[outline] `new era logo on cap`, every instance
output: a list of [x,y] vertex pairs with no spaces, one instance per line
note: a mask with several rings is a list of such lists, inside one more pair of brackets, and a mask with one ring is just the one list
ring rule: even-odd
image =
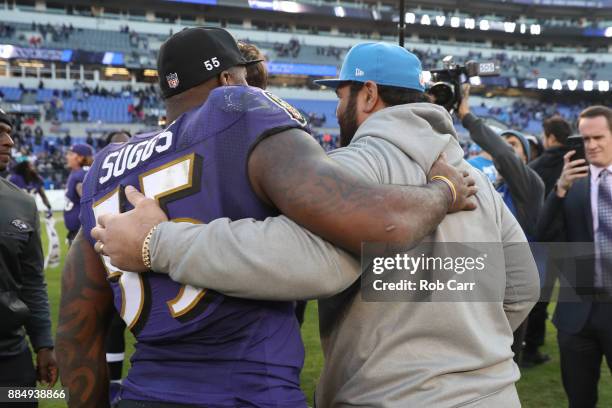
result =
[[168,86],[173,89],[178,87],[179,83],[178,74],[176,73],[171,73],[165,77],[168,83]]
[[364,71],[360,70],[362,69],[356,68],[355,72],[355,76],[358,77],[363,76],[365,75]]

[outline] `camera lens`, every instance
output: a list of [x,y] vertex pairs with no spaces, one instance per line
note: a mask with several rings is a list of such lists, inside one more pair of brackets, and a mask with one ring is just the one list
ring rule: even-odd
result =
[[455,94],[454,90],[453,85],[445,82],[439,82],[434,84],[430,87],[429,92],[435,99],[435,103],[442,106],[446,107],[448,110],[454,104],[455,100]]

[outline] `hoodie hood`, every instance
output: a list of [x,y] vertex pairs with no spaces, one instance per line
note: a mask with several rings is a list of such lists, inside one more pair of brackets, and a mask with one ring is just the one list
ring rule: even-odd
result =
[[499,134],[503,137],[506,137],[510,135],[517,137],[523,147],[524,152],[528,163],[530,160],[531,155],[530,150],[530,146],[528,141],[525,135],[522,133],[518,131],[510,129],[506,130],[505,130]]
[[353,143],[363,137],[375,137],[383,139],[393,144],[409,156],[427,173],[442,152],[446,153],[448,163],[455,166],[461,165],[464,153],[458,142],[457,136],[450,114],[441,106],[429,103],[412,103],[385,108],[373,114],[364,121],[358,129],[353,139]]

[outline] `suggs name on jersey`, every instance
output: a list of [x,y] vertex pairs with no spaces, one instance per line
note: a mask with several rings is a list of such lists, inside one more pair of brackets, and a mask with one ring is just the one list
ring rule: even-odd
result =
[[140,163],[144,162],[150,158],[154,152],[162,153],[168,150],[172,144],[173,134],[169,131],[165,131],[147,140],[134,144],[127,144],[121,149],[108,154],[103,161],[101,168],[102,175],[99,179],[99,184],[104,184],[112,178],[122,176],[126,170],[132,170]]

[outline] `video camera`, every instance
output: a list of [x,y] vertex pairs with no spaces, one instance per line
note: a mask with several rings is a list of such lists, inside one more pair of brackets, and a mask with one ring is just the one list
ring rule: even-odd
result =
[[432,83],[427,92],[435,98],[435,103],[444,107],[451,113],[457,109],[461,101],[461,84],[473,77],[496,76],[500,75],[500,67],[498,63],[493,61],[483,62],[468,61],[465,66],[461,66],[453,62],[453,56],[447,56],[443,59],[444,67],[443,69],[430,70]]

